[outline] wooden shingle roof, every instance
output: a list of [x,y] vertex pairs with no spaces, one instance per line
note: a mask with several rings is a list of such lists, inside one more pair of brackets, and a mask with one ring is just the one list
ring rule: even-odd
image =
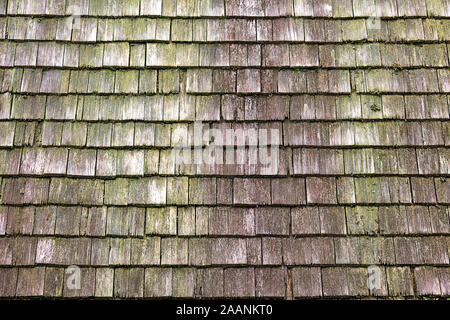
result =
[[[0,0],[0,297],[109,297],[126,298],[195,297],[317,298],[328,297],[450,297],[449,149],[450,139],[449,104],[450,1],[444,0],[75,0]],[[273,130],[279,139],[277,168],[270,172],[258,164],[181,164],[174,162],[172,151],[183,138],[193,143],[194,126],[199,120],[208,129]],[[68,289],[66,267],[74,265],[81,269],[81,288]],[[377,266],[381,277],[378,289],[367,286],[370,266]],[[244,147],[243,158],[250,160],[252,145]]]

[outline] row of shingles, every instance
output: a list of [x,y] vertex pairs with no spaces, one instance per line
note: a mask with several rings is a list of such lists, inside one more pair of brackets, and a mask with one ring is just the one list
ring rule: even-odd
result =
[[270,93],[290,94],[303,93],[349,94],[353,91],[360,93],[446,93],[450,91],[450,71],[446,69],[430,69],[398,70],[382,68],[367,70],[356,70],[330,69],[326,70],[262,69],[219,70],[206,68],[198,69],[189,69],[185,72],[176,69],[172,70],[61,70],[53,69],[49,70],[25,68],[1,69],[2,83],[1,92],[65,94],[71,93],[132,94],[144,94],[160,92],[165,94],[176,93],[180,92],[180,85],[185,86],[186,93],[195,94],[226,93],[253,94]]
[[99,16],[135,16],[144,15],[173,17],[178,16],[250,16],[254,17],[289,16],[328,17],[370,17],[374,15],[382,17],[427,16],[450,16],[448,2],[441,0],[428,0],[418,3],[412,0],[389,0],[381,3],[371,0],[346,0],[342,1],[334,0],[329,0],[318,2],[311,0],[247,0],[243,1],[231,0],[137,0],[130,1],[118,0],[109,0],[105,3],[98,1],[85,2],[77,0],[61,0],[23,1],[14,0],[7,2],[3,1],[0,7],[0,14],[21,15],[69,15],[73,14]]
[[262,269],[244,268],[212,268],[206,269],[182,268],[80,268],[82,280],[80,289],[70,289],[65,285],[68,280],[64,268],[42,267],[22,268],[18,271],[14,268],[4,269],[0,273],[0,295],[9,297],[16,296],[73,297],[108,297],[131,298],[148,297],[152,298],[171,297],[244,297],[265,296],[265,291],[260,287],[255,293],[255,282],[263,282],[263,275],[268,272]]
[[170,266],[175,267],[198,266],[278,266],[282,265],[293,266],[362,266],[379,265],[402,266],[449,266],[448,236],[407,236],[372,237],[360,236],[334,237],[313,235],[315,236],[289,237],[268,236],[262,237],[162,237],[128,238],[110,237],[102,238],[72,237],[60,237],[56,238],[21,236],[0,238],[1,266],[32,266],[36,265],[63,266],[77,265],[82,266]]
[[[374,29],[368,26],[368,20],[361,19],[351,20],[307,19],[286,19],[282,18],[271,20],[251,19],[232,19],[216,20],[206,19],[202,26],[197,20],[192,20],[192,35],[188,32],[173,34],[174,39],[188,41],[210,41],[219,42],[223,41],[246,42],[307,42],[330,43],[375,41],[388,42],[405,42],[412,41],[417,42],[440,41],[448,39],[445,34],[448,24],[445,20],[432,19],[392,20],[380,22],[380,28]],[[188,22],[183,22],[189,26]]]
[[[169,204],[188,205],[218,205],[222,204],[292,206],[311,204],[437,204],[449,204],[448,183],[447,178],[409,177],[348,177],[338,178],[322,177],[300,178],[239,178],[229,179],[173,177],[149,177],[134,179],[118,178],[113,180],[60,178],[24,178],[3,178],[3,186],[2,203],[15,205],[50,204],[100,206],[105,205],[149,205],[153,206]],[[218,179],[222,184],[223,189],[218,198],[217,194],[217,183]]]
[[[72,236],[119,236],[140,237],[144,237],[145,219],[145,208],[104,207],[98,208],[80,207],[76,206],[70,207],[63,207],[53,206],[39,207],[28,206],[24,207],[1,207],[0,220],[0,234],[6,235],[21,234]],[[149,208],[149,217],[151,216]]]
[[[131,298],[145,297],[149,298],[174,297],[186,297],[227,296],[231,297],[244,296],[255,296],[254,281],[254,269],[232,268],[224,270],[220,268],[209,269],[177,268],[80,268],[82,281],[80,289],[69,289],[66,284],[68,276],[64,274],[66,269],[50,267],[18,268],[1,269],[0,276],[0,292],[2,296],[11,297],[16,296],[20,297],[27,296],[62,297],[96,297],[103,298],[108,297]],[[248,278],[245,285],[236,283],[235,276],[246,277],[248,272]],[[224,284],[225,276],[225,292],[223,286],[217,286],[217,280]],[[250,287],[254,288],[252,293]]]
[[[273,297],[281,298],[293,296],[294,298],[313,297],[338,297],[357,296],[364,297],[375,296],[382,297],[445,296],[450,295],[448,284],[450,273],[448,268],[424,267],[411,268],[405,267],[380,267],[380,288],[369,290],[367,284],[368,272],[367,268],[331,267],[299,267],[290,269],[282,268],[157,268],[80,268],[82,280],[80,289],[69,289],[66,284],[69,279],[65,269],[56,267],[13,268],[3,269],[0,273],[0,294],[6,297],[18,296],[71,297],[114,297],[125,298],[158,297]],[[285,287],[290,276],[293,288]]]
[[389,69],[375,69],[367,71],[365,70],[351,71],[353,89],[360,93],[371,92],[403,92],[407,91],[411,93],[418,92],[437,92],[442,91],[447,93],[450,89],[450,72],[446,70],[426,69],[411,70],[409,71],[401,70],[401,71]]
[[[65,70],[21,69],[2,69],[2,92],[15,92],[65,94],[69,93],[144,94],[160,92],[166,94],[179,92],[181,70],[122,70],[118,71],[108,70],[83,71],[77,70]],[[274,93],[278,92],[283,93],[350,93],[350,74],[348,70],[325,70],[313,71],[244,69],[236,71],[231,70],[189,69],[186,73],[185,84],[187,93]],[[437,70],[425,69],[404,71],[400,74],[407,78],[408,87],[418,87],[414,92],[440,92],[437,83]],[[428,77],[423,79],[425,88],[420,87],[414,83],[414,78],[421,73]],[[367,76],[369,84],[373,83],[379,75],[370,73]],[[448,72],[439,69],[439,74],[444,82]],[[374,91],[379,89],[372,85],[366,91]],[[297,81],[291,82],[287,81],[291,77]],[[376,70],[380,72],[390,72],[390,70]],[[448,88],[442,86],[441,90],[445,92]],[[392,92],[389,88],[380,91]],[[358,89],[363,90],[359,87],[363,85],[358,83]],[[359,76],[359,72],[353,76]],[[431,78],[434,73],[435,78]],[[436,83],[436,87],[432,86]]]
[[249,0],[243,1],[229,0],[225,0],[225,11],[227,16],[292,16],[333,17],[370,17],[374,16],[383,17],[424,16],[448,16],[450,8],[447,2],[439,0],[427,0],[420,3],[410,0],[391,0],[380,2],[372,0],[327,0],[318,2],[313,0],[283,0],[279,1],[271,0]]
[[[127,96],[123,95],[95,95],[83,96],[70,94],[62,96],[31,95],[19,95],[6,93],[0,95],[0,115],[1,119],[34,120],[69,120],[92,121],[142,120],[149,121],[183,121],[206,120],[211,121],[220,120],[221,104],[227,103],[229,108],[232,97],[223,97],[223,103],[220,95],[201,96],[180,94],[174,95]],[[436,99],[443,103],[442,99]]]
[[181,94],[175,95],[128,96],[121,95],[89,96],[73,94],[63,96],[45,95],[31,96],[19,94],[4,93],[0,95],[0,119],[5,120],[9,119],[20,120],[67,120],[92,121],[118,121],[137,120],[170,122],[175,121],[215,121],[220,120],[231,121],[304,120],[348,120],[389,119],[422,120],[449,119],[448,96],[436,94],[424,95],[385,95],[353,94],[349,96],[315,95],[297,95],[243,96],[227,94],[206,96]]
[[401,68],[416,67],[448,67],[448,59],[447,46],[443,44],[425,44],[421,46],[400,44],[350,44],[328,45],[294,44],[269,44],[265,45],[255,44],[163,44],[159,43],[149,44],[130,44],[126,42],[80,45],[49,42],[0,42],[0,49],[7,53],[0,62],[0,66],[43,67],[70,67],[91,68],[114,67],[255,67],[259,66],[282,68],[291,67],[295,68],[306,67],[335,68],[394,67]]
[[261,205],[265,204],[280,205],[319,204],[329,204],[392,203],[425,203],[431,200],[444,203],[448,202],[446,192],[448,188],[446,179],[442,178],[431,179],[425,178],[404,178],[400,177],[362,178],[345,177],[341,178],[332,178],[314,177],[312,178],[258,179],[250,178],[235,178],[233,182],[233,204],[242,204],[246,205],[255,204]]
[[[81,268],[81,274],[84,280],[80,289],[68,289],[66,284],[68,280],[64,268],[45,267],[25,268],[18,269],[14,268],[3,269],[1,273],[0,290],[2,296],[89,297],[113,297],[128,298],[151,297],[273,297],[281,298],[292,295],[296,298],[309,297],[335,297],[358,296],[363,297],[376,296],[381,297],[446,296],[450,294],[448,283],[450,274],[448,268],[426,267],[413,268],[403,267],[380,267],[380,288],[369,290],[367,284],[368,272],[366,268],[316,267],[286,269],[284,268],[146,268]],[[292,293],[284,285],[290,276],[292,280]],[[159,278],[160,282],[154,281]]]
[[330,297],[381,296],[397,297],[428,296],[449,296],[449,290],[448,282],[449,276],[449,268],[435,268],[426,266],[426,267],[411,268],[405,267],[380,267],[380,287],[372,290],[368,289],[368,279],[370,279],[370,274],[367,268],[342,268],[338,267],[322,268],[292,268],[293,294],[296,298],[306,297]]
[[[75,70],[58,70],[52,69],[48,70],[38,69],[22,69],[17,68],[2,70],[3,79],[2,84],[2,91],[5,92],[9,91],[35,93],[52,93],[56,94],[79,93],[114,93],[125,94],[140,93],[145,94],[157,92],[158,84],[158,71],[154,70],[122,70],[118,71],[106,70],[89,71]],[[159,74],[164,74],[170,79],[165,79],[161,76],[160,91],[165,93],[178,92],[179,84],[179,71],[159,70]]]
[[100,1],[94,0],[90,1],[76,0],[52,0],[30,1],[10,0],[7,6],[5,0],[0,7],[0,13],[11,15],[47,15],[58,16],[71,15],[75,14],[85,16],[109,16],[113,17],[146,15],[151,16],[166,16],[170,17],[177,16],[224,16],[224,2],[221,0],[204,0],[200,1],[196,0],[130,0],[112,0]]
[[[354,94],[350,96],[310,95],[306,94],[294,95],[247,96],[243,97],[229,94],[197,95],[185,95],[184,83],[176,85],[179,80],[176,72],[162,70],[158,72],[162,83],[160,91],[170,91],[181,92],[177,94],[143,96],[105,95],[80,96],[72,93],[80,90],[75,83],[83,79],[87,82],[89,78],[87,73],[72,72],[70,89],[71,94],[63,96],[49,96],[41,94],[32,98],[27,95],[6,93],[0,95],[0,115],[2,119],[35,120],[66,120],[107,121],[127,120],[190,121],[196,120],[215,121],[222,119],[238,121],[247,120],[324,120],[349,119],[448,119],[448,109],[446,95],[386,95]],[[215,83],[221,82],[226,75],[230,75],[228,71],[217,70],[211,75]],[[195,87],[196,72],[187,77],[191,87]],[[156,71],[153,75],[141,74],[141,82],[151,77],[155,83]],[[9,89],[7,82],[11,82],[11,75],[8,71],[5,75],[5,90]],[[117,82],[124,82],[128,77],[122,73]],[[235,86],[235,71],[231,83],[228,87]],[[121,92],[127,90],[119,85]],[[141,91],[150,91],[145,88]]]
[[[447,145],[449,121],[426,121],[422,122],[412,121],[376,121],[354,122],[347,121],[319,122],[308,122],[275,122],[263,123],[257,122],[233,123],[209,123],[204,125],[202,133],[205,135],[206,129],[216,129],[213,135],[218,138],[216,145],[221,146],[235,146],[240,142],[223,140],[226,136],[227,130],[233,130],[233,134],[239,134],[238,130],[265,135],[269,135],[268,144],[295,147],[365,147],[402,147],[443,146]],[[120,122],[111,123],[99,122],[92,122],[44,121],[41,126],[33,122],[0,121],[0,130],[3,138],[0,142],[2,147],[25,146],[39,143],[44,146],[71,146],[78,147],[83,146],[99,148],[127,148],[133,146],[144,148],[152,147],[163,148],[182,146],[193,147],[192,137],[195,125],[188,123]],[[38,137],[34,136],[27,140],[24,136],[24,123],[30,128],[30,134],[38,133]],[[205,139],[202,145],[210,145]],[[222,132],[222,139],[217,135]],[[245,146],[250,143],[246,139]]]
[[433,121],[421,122],[380,121],[364,122],[352,122],[342,121],[337,123],[319,122],[288,122],[283,125],[285,146],[348,146],[352,145],[377,147],[375,146],[406,146],[417,143],[424,146],[441,145],[446,144],[448,123],[446,121],[442,122]]
[[119,20],[113,19],[77,18],[76,24],[73,26],[72,18],[44,18],[22,17],[10,17],[0,18],[0,39],[28,40],[48,40],[67,41],[86,42],[128,40],[134,39],[140,41],[170,41],[170,35],[171,19],[151,19],[143,18],[123,19]]
[[177,207],[171,206],[160,208],[120,207],[96,207],[32,206],[20,207],[6,206],[0,207],[0,235],[75,236],[102,237],[108,236],[121,237],[166,236],[202,236],[240,236],[244,237],[267,236],[273,237],[295,235],[293,236],[330,235],[340,236],[351,235],[364,235],[368,236],[379,235],[387,236],[400,235],[404,236],[431,235],[441,235],[450,234],[449,209],[445,206],[415,206],[366,206],[346,207],[342,206],[310,207],[247,208],[229,207]]
[[201,237],[162,237],[150,236],[142,238],[104,237],[79,237],[67,236],[54,238],[50,237],[22,236],[0,237],[0,247],[2,254],[1,265],[15,265],[19,266],[42,265],[123,266],[162,265],[166,266],[257,265],[287,265],[291,266],[302,265],[371,265],[375,264],[392,265],[449,265],[449,259],[447,242],[449,237],[432,234],[427,236],[420,235],[400,236],[396,235],[380,236],[353,235],[334,237],[322,235],[303,235],[299,237],[291,237],[274,235],[259,237],[228,237],[215,236]]
[[[446,103],[445,98],[434,95],[420,96],[422,95],[375,95],[353,94],[349,96],[323,96],[317,95],[313,96],[307,95],[291,96],[289,103],[290,107],[289,112],[289,120],[312,119],[320,120],[335,119],[371,119],[375,118],[392,119],[419,119],[448,118],[448,98]],[[221,105],[226,106],[224,102]]]
[[[449,174],[449,150],[442,148],[424,148],[416,149],[412,148],[390,149],[369,148],[349,149],[328,149],[308,148],[282,149],[279,153],[277,163],[273,157],[265,164],[248,164],[253,152],[249,149],[238,151],[233,151],[233,157],[239,157],[243,155],[245,162],[229,163],[222,161],[224,164],[219,163],[218,156],[213,158],[216,162],[196,165],[194,162],[182,164],[177,164],[170,158],[173,154],[172,150],[165,149],[161,150],[104,150],[68,148],[47,148],[36,147],[19,149],[0,150],[0,176],[30,176],[43,175],[47,176],[108,177],[145,176],[158,174],[163,175],[188,175],[245,176],[250,175],[266,176],[279,175],[324,176],[331,175],[336,176],[403,175],[419,176],[438,175],[445,176]],[[192,150],[189,155],[194,159]],[[251,168],[245,168],[246,162]],[[225,159],[230,152],[226,151]]]
[[156,19],[144,18],[112,19],[80,18],[79,27],[71,31],[67,19],[60,18],[0,17],[0,39],[21,40],[49,40],[83,42],[92,42],[129,41],[140,42],[144,41],[207,42],[318,42],[330,42],[335,43],[352,41],[359,42],[369,41],[396,42],[431,42],[448,40],[449,21],[445,19],[408,19],[384,20],[380,22],[380,28],[374,29],[368,26],[368,20],[362,19],[341,20],[290,18],[262,19]]

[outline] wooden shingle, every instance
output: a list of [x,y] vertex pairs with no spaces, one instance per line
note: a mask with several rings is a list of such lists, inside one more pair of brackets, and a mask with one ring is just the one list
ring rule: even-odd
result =
[[255,293],[255,278],[254,269],[250,268],[228,268],[224,270],[224,295],[227,297],[254,297]]
[[172,295],[172,279],[173,277],[171,268],[145,268],[144,289],[144,297],[168,297]]
[[36,268],[19,269],[17,279],[17,283],[16,296],[20,297],[41,296],[43,295],[44,288],[45,274],[45,267],[34,267]]
[[256,297],[273,297],[271,298],[279,297],[283,297],[285,294],[285,285],[286,273],[285,269],[281,268],[255,268],[255,291]]

